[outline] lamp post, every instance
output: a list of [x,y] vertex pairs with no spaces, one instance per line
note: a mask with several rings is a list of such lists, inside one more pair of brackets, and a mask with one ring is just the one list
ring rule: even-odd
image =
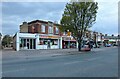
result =
[[[68,44],[68,48],[70,48],[70,40],[69,38]],[[70,34],[69,33],[70,33],[68,29],[67,32],[68,34],[67,34],[69,37],[70,39]]]

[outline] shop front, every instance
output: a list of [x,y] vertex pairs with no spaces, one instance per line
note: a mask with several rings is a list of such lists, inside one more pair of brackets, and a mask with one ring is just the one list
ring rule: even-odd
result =
[[60,47],[60,37],[58,36],[44,36],[40,35],[38,47],[40,49],[59,49]]
[[73,48],[77,48],[77,43],[75,39],[70,37],[62,37],[62,48],[65,49]]
[[61,39],[61,37],[56,35],[45,35],[37,34],[23,33],[17,33],[14,37],[14,47],[13,48],[18,51],[21,50],[37,49],[60,49],[62,44]]
[[20,49],[36,49],[36,45],[35,47],[36,43],[35,38],[20,38]]
[[36,46],[37,48],[37,44],[36,41],[37,43],[37,38],[38,38],[37,34],[23,33],[16,33],[13,39],[13,49],[17,50],[15,51],[24,50],[37,49]]

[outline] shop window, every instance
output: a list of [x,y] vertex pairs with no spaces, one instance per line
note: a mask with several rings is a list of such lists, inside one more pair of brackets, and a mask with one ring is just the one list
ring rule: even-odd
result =
[[48,43],[48,41],[46,39],[44,42],[44,45],[47,45]]
[[58,45],[58,40],[51,40],[53,46],[54,45]]
[[58,45],[58,41],[56,39],[54,42],[54,45]]
[[40,41],[40,45],[47,45],[48,41],[45,39],[41,38],[39,39]]
[[44,41],[42,40],[40,40],[40,45],[43,45],[44,43]]
[[41,32],[45,32],[45,25],[41,25]]

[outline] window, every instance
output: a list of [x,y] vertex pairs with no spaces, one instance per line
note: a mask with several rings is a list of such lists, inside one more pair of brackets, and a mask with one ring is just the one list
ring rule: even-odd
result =
[[54,39],[51,39],[52,46],[53,45],[58,45],[58,40]]
[[56,29],[56,34],[59,34],[59,30],[57,26]]
[[45,25],[41,25],[41,32],[45,32]]
[[39,45],[43,45],[44,40],[41,38],[39,38]]
[[53,27],[51,26],[50,25],[48,30],[51,35],[53,32]]
[[42,38],[39,39],[40,43],[39,45],[47,45],[48,41],[46,39]]
[[58,45],[58,41],[56,40],[55,39],[53,45]]

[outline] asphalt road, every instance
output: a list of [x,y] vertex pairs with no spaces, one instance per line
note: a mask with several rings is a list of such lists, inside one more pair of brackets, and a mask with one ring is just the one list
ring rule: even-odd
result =
[[[5,77],[118,77],[118,48],[116,47],[110,47],[112,48],[107,48],[107,50],[95,51],[79,54],[71,55],[57,56],[42,58],[38,58],[34,60],[25,61],[19,62],[12,62],[4,63],[4,61],[3,60],[2,69],[2,76]],[[26,60],[28,60],[27,58]]]

